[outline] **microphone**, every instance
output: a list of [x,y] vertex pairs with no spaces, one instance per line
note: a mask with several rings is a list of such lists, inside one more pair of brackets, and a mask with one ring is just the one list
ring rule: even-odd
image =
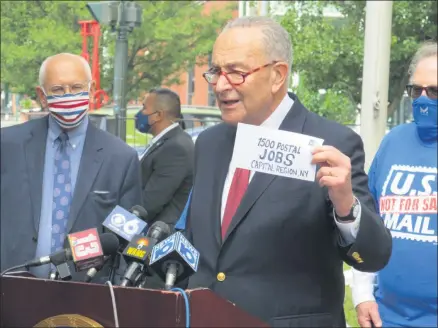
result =
[[110,259],[116,254],[119,248],[119,240],[114,234],[110,233],[105,233],[100,235],[100,239],[104,256],[104,259],[102,264],[96,267],[93,267],[88,270],[85,277],[84,282],[90,282],[95,276],[104,266],[108,261]]
[[27,268],[40,266],[43,265],[52,263],[56,266],[71,260],[72,258],[72,254],[70,249],[63,249],[61,250],[53,253],[49,255],[34,259],[25,263],[23,266]]
[[165,282],[165,287],[168,291],[176,284],[196,272],[198,267],[200,254],[188,240],[184,236],[180,231],[172,235],[153,247],[149,265]]
[[112,256],[104,256],[104,261],[103,265],[99,266],[95,268],[94,267],[88,270],[84,279],[84,282],[91,282],[91,281],[100,270],[101,270],[111,257]]
[[165,223],[157,220],[150,228],[147,233],[146,237],[139,235],[135,236],[128,245],[123,252],[123,255],[127,263],[130,263],[125,271],[121,285],[122,287],[133,286],[136,280],[138,281],[138,275],[150,255],[153,248],[156,244],[165,238],[170,235],[170,227]]
[[63,281],[71,280],[72,277],[69,266],[68,267],[67,261],[56,266],[55,280],[56,279],[65,280]]
[[[23,266],[27,268],[50,264],[57,266],[73,259],[71,248],[67,248],[53,253],[49,255],[34,259],[25,263]],[[114,249],[114,246],[117,250],[119,246],[119,241],[113,234],[109,233],[104,233],[100,235],[100,239],[102,246],[103,253],[106,255],[110,255],[115,252]]]
[[131,208],[130,212],[133,214],[146,222],[148,221],[148,213],[142,206],[136,205]]
[[[120,247],[123,248],[128,244],[135,235],[143,233],[147,227],[147,223],[144,221],[148,215],[147,211],[142,207],[138,205],[131,207],[131,213],[120,206],[116,206],[103,222],[103,226],[116,235],[120,242]],[[114,283],[115,278],[115,274],[120,265],[120,254],[116,253],[112,258],[111,268],[109,280]]]

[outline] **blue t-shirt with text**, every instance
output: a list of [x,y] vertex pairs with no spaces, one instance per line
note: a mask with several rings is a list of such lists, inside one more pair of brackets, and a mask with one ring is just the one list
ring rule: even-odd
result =
[[375,291],[375,295],[384,327],[437,327],[437,143],[427,144],[422,143],[417,134],[415,123],[396,126],[384,139],[374,159],[369,172],[369,186],[376,202],[376,206],[385,223],[386,227],[390,229],[393,239],[393,248],[391,257],[387,266],[377,274],[377,283]]

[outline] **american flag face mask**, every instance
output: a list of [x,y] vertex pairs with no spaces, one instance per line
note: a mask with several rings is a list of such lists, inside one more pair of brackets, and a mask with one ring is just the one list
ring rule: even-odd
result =
[[70,129],[79,126],[85,117],[89,107],[89,92],[85,91],[78,94],[65,94],[61,96],[46,96],[48,104],[48,108],[52,116],[59,125],[63,128]]

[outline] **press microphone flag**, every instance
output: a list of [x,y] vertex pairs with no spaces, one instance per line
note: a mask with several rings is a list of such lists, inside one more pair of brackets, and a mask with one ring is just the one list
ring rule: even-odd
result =
[[193,189],[190,190],[189,196],[184,209],[180,217],[175,226],[175,230],[185,230],[188,212],[189,206],[190,208],[190,203]]
[[107,217],[102,225],[123,239],[129,242],[136,235],[143,233],[147,225],[147,223],[128,211],[123,208],[117,205],[113,210]]
[[104,261],[104,256],[98,232],[96,228],[90,229],[74,233],[68,235],[68,239],[76,271],[81,271],[85,270],[102,265]]
[[197,271],[199,262],[200,254],[188,240],[184,236],[181,232],[177,232],[156,245],[153,248],[150,260],[149,265],[166,283],[166,289],[170,289],[175,284],[191,275]]
[[123,254],[127,260],[134,259],[141,262],[145,262],[148,256],[149,254],[150,256],[151,249],[149,249],[150,243],[150,239],[141,235],[136,235],[131,241],[125,249],[124,248]]

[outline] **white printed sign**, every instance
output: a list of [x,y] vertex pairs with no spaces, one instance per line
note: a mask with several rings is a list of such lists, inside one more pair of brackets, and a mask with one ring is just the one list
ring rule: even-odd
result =
[[234,147],[232,162],[236,167],[269,174],[309,181],[315,181],[316,165],[311,164],[312,155],[311,152],[315,146],[321,146],[324,141],[323,139],[292,132],[277,130],[256,126],[239,123]]

